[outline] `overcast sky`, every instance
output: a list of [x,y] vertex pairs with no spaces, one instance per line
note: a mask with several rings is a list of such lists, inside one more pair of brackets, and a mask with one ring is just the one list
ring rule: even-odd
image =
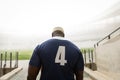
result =
[[[111,32],[114,28],[110,27],[110,25],[108,29],[103,28],[105,27],[103,26],[93,26],[93,25],[88,23],[88,22],[93,20],[101,15],[102,11],[103,12],[119,1],[120,0],[0,0],[0,49],[19,49],[32,48],[32,49],[39,43],[47,38],[50,38],[53,27],[58,26],[60,26],[64,28],[66,35],[67,36],[75,42],[80,47],[89,47],[93,46],[96,42],[96,39],[99,39],[101,35],[108,31]],[[81,25],[85,22],[86,26]]]
[[[53,27],[58,26],[60,26],[64,28],[66,32],[66,33],[70,34],[75,33],[76,30],[83,30],[86,28],[79,25],[85,22],[89,21],[93,19],[102,12],[107,9],[112,5],[119,1],[120,0],[0,0],[0,33],[10,34],[15,35],[49,35],[51,32]],[[92,29],[92,27],[87,27],[87,29]]]

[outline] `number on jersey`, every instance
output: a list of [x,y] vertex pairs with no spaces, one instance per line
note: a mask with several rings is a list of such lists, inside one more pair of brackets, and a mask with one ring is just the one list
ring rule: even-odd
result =
[[65,60],[65,46],[59,46],[56,56],[55,61],[55,63],[60,63],[61,67],[62,66],[66,65],[64,64],[67,63],[67,60]]

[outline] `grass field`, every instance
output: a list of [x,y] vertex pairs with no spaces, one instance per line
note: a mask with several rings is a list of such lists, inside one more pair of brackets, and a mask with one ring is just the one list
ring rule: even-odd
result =
[[30,59],[33,52],[33,50],[22,50],[24,51],[19,51],[19,58],[18,56],[19,60],[26,60]]
[[[9,51],[2,50],[4,51],[0,51],[0,54],[1,54],[3,54],[2,57],[3,60],[5,60],[5,53],[7,52],[7,60],[10,60],[10,53],[12,53],[12,60],[16,59],[16,52],[20,53],[17,55],[19,55],[18,58],[20,60],[29,60],[30,59],[33,52],[33,50],[21,50],[17,51],[16,49],[16,51],[8,50]],[[0,56],[0,60],[1,59],[1,55]]]
[[86,52],[93,51],[94,51],[94,48],[82,48],[81,51],[83,54],[86,50]]
[[[19,55],[18,59],[21,60],[29,60],[31,58],[33,51],[34,50],[19,50],[18,53],[19,51]],[[12,57],[13,61],[15,59],[15,55],[16,51],[6,51],[7,53],[7,59],[10,59],[9,55],[10,57],[10,52],[14,53],[12,55]],[[93,48],[83,48],[82,47],[81,52],[84,52],[84,50],[88,51],[89,50],[93,50]],[[0,51],[0,53],[5,53],[5,51]],[[5,56],[4,54],[3,57],[3,61],[5,57]],[[0,54],[0,56],[1,56],[1,55]]]

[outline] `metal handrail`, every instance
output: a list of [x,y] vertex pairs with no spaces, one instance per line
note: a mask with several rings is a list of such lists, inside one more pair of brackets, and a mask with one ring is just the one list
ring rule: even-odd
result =
[[117,29],[112,32],[104,38],[97,42],[97,46],[98,46],[100,42],[101,42],[107,38],[110,39],[111,37],[110,38],[111,35],[119,30],[120,30],[120,27],[117,28]]

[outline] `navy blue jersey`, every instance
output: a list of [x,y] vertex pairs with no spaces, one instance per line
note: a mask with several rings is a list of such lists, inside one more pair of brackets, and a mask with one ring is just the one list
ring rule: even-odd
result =
[[82,55],[79,48],[74,45],[74,44],[67,40],[55,39],[51,39],[49,40],[48,40],[43,43],[42,44],[37,46],[34,51],[30,61],[29,64],[32,66],[38,67],[42,67],[41,70],[42,70],[41,72],[41,76],[40,80],[75,80],[74,77],[74,72],[77,71],[83,71],[84,69],[84,64]]

